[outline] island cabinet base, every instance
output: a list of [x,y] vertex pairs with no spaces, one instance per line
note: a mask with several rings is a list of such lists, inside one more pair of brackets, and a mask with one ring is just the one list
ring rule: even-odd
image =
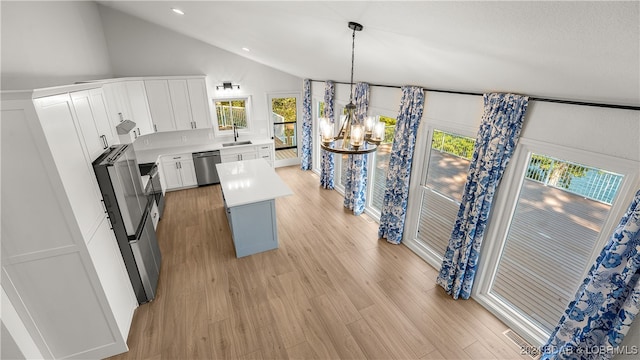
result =
[[278,248],[278,243],[276,219],[275,199],[269,200],[231,207],[227,208],[227,216],[233,239],[236,255],[238,258]]

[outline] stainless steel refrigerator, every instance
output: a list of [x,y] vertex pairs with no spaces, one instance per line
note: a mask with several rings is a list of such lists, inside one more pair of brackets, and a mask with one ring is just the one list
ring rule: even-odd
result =
[[123,257],[126,268],[139,304],[149,302],[155,297],[161,264],[161,256],[155,232],[149,212],[152,205],[144,191],[137,161],[131,144],[112,146],[93,162],[94,169],[102,195],[105,207]]

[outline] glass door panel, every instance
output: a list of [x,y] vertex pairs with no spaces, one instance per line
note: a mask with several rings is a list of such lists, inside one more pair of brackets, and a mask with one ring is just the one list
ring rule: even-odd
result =
[[276,162],[289,159],[298,159],[297,132],[297,96],[292,96],[280,97],[270,96],[271,118],[273,125],[273,134]]
[[609,214],[612,202],[622,181],[622,175],[533,153],[527,167],[505,242],[489,292],[512,309],[528,318],[549,334],[553,330],[567,305],[573,298],[585,271],[589,267],[592,254],[597,245],[600,231]]

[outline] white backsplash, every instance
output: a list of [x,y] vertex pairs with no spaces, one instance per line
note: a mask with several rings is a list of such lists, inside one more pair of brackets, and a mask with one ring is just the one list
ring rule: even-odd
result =
[[[215,137],[213,129],[194,129],[196,130],[172,131],[155,133],[138,137],[133,143],[135,152],[155,149],[177,147],[183,146],[200,145],[233,141],[233,135],[228,135]],[[258,138],[263,139],[267,137],[266,131],[262,131],[260,135],[253,133],[240,133],[240,140],[253,140]]]
[[[161,148],[173,147],[191,145],[199,145],[208,144],[216,142],[214,135],[213,129],[192,130],[178,131],[156,133],[142,136],[135,140],[134,145],[134,150],[139,151]],[[219,141],[225,140],[221,136]]]

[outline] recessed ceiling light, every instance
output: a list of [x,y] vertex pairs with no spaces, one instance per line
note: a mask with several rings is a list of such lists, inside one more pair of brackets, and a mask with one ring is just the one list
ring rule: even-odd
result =
[[181,10],[176,8],[172,8],[171,10],[176,13],[182,15],[184,15],[184,12]]
[[250,52],[250,49],[246,47],[244,47],[241,49],[247,52]]

